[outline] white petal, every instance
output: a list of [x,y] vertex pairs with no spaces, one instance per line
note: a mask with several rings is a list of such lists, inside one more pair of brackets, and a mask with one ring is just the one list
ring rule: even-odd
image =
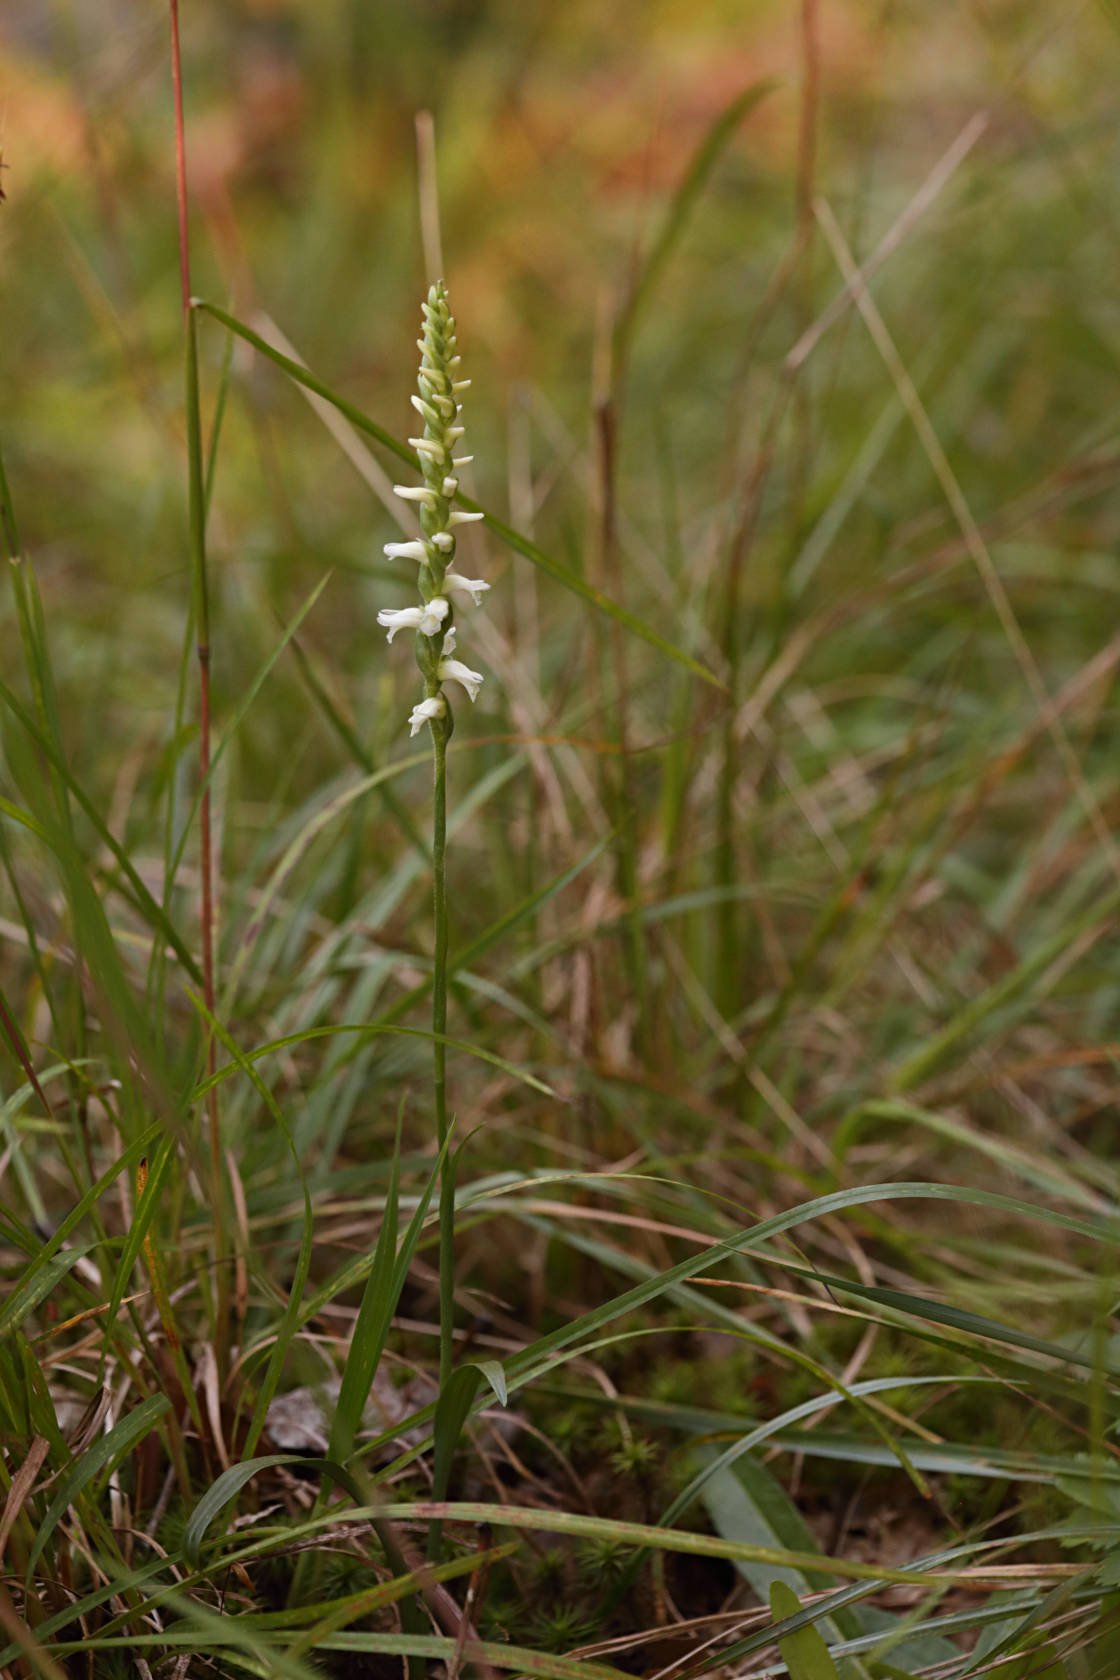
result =
[[442,655],[445,657],[450,655],[455,648],[457,635],[455,627],[451,626],[445,634],[442,649]]
[[443,435],[448,442],[453,442],[465,435],[465,428],[461,426],[451,426],[444,428]]
[[448,532],[442,531],[434,534],[431,538],[433,545],[443,552],[448,552],[454,547],[455,538]]
[[418,394],[411,394],[410,400],[411,405],[420,413],[425,420],[434,425],[439,425],[441,417],[433,406],[427,403]]
[[421,626],[423,616],[421,608],[410,607],[401,609],[380,609],[377,616],[378,624],[387,629],[387,639],[390,644],[396,633],[404,629],[415,629]]
[[435,501],[435,493],[426,487],[414,487],[398,485],[393,485],[394,494],[404,500],[421,503],[429,503]]
[[473,455],[463,457],[453,457],[453,466],[460,467],[470,464],[474,461]]
[[401,543],[390,543],[384,545],[383,551],[388,558],[408,558],[423,561],[428,559],[428,551],[425,543],[417,539]]
[[437,635],[450,609],[450,604],[445,598],[437,596],[425,605],[420,614],[417,627],[422,634],[429,637]]
[[464,380],[456,381],[452,382],[452,391],[457,392],[469,388],[472,382],[469,378]]
[[442,695],[433,697],[423,700],[414,707],[409,717],[410,729],[410,736],[415,736],[427,721],[441,717],[446,713],[446,703]]
[[458,479],[449,475],[442,480],[441,489],[441,493],[446,499],[454,496],[458,489]]
[[441,681],[450,680],[457,682],[465,689],[471,701],[475,701],[480,687],[484,679],[483,675],[472,670],[458,660],[442,658],[438,667],[438,676]]
[[489,590],[490,586],[486,581],[479,579],[470,579],[454,571],[449,571],[445,573],[444,583],[445,587],[466,593],[470,595],[475,606],[479,605],[481,594]]
[[448,524],[453,525],[477,522],[483,520],[485,516],[483,512],[466,512],[458,510],[452,510],[448,516]]
[[408,441],[418,453],[425,455],[438,461],[442,458],[443,450],[440,445],[427,438],[409,437]]

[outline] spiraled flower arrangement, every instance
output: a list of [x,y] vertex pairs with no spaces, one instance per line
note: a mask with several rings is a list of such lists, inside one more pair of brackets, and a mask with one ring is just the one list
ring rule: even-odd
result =
[[428,722],[435,738],[442,734],[445,745],[453,730],[453,719],[442,684],[451,680],[461,685],[473,703],[484,678],[452,656],[457,638],[448,591],[468,595],[475,606],[489,586],[484,580],[467,578],[453,568],[456,546],[455,526],[481,520],[485,515],[454,509],[452,503],[459,489],[458,470],[474,458],[452,453],[464,433],[459,395],[471,382],[455,377],[461,360],[443,281],[431,285],[423,310],[424,320],[417,394],[410,400],[424,422],[424,435],[408,439],[417,452],[425,484],[415,487],[396,485],[393,492],[405,501],[417,504],[422,538],[384,545],[387,557],[415,559],[419,563],[418,584],[422,605],[380,611],[377,616],[391,643],[398,630],[416,630],[416,657],[425,685],[425,696],[413,709],[409,719],[413,736]]
[[455,724],[444,684],[459,683],[473,703],[484,677],[454,657],[456,632],[451,594],[467,596],[476,607],[490,585],[454,570],[457,526],[484,519],[482,512],[466,512],[452,507],[459,488],[458,471],[473,457],[453,454],[463,435],[461,394],[471,382],[457,377],[461,358],[443,281],[431,285],[423,310],[418,392],[409,399],[424,423],[423,436],[408,439],[417,452],[424,483],[420,486],[393,486],[397,496],[417,506],[421,537],[385,545],[386,556],[417,561],[420,605],[382,609],[377,616],[390,644],[399,631],[414,630],[416,656],[425,692],[410,714],[410,732],[414,737],[427,723],[431,732],[434,768],[433,830],[434,950],[432,1030],[436,1133],[441,1155],[439,1272],[440,1276],[440,1385],[443,1390],[452,1370],[454,1298],[454,1163],[449,1149],[446,1092],[447,913],[446,876],[446,750]]

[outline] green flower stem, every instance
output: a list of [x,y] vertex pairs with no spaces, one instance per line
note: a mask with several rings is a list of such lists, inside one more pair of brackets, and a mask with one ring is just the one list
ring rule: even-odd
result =
[[[455,1166],[450,1152],[446,1089],[446,1046],[448,959],[448,917],[446,875],[446,753],[455,723],[443,688],[446,682],[459,683],[473,703],[484,677],[454,657],[457,633],[451,592],[475,605],[489,586],[484,580],[468,578],[455,569],[456,527],[481,520],[481,511],[454,508],[459,487],[458,470],[473,458],[454,454],[464,434],[459,397],[471,382],[460,378],[455,326],[442,281],[431,285],[424,305],[417,389],[410,402],[423,421],[423,435],[408,439],[417,452],[423,485],[393,485],[395,494],[415,509],[420,535],[384,545],[386,558],[415,560],[420,605],[384,607],[376,615],[390,642],[402,631],[416,631],[414,653],[425,693],[409,715],[410,736],[429,726],[432,734],[434,781],[432,860],[433,867],[434,945],[432,1008],[436,1139],[440,1154],[439,1241],[439,1389],[442,1403],[452,1390],[455,1298]],[[429,1529],[428,1558],[437,1563],[442,1549],[442,1520],[434,1518]],[[437,1474],[446,1481],[454,1439],[444,1455],[437,1421]]]
[[[432,721],[434,783],[432,848],[434,912],[434,959],[432,1005],[434,1091],[438,1149],[444,1152],[448,1133],[446,1094],[446,1045],[448,950],[448,924],[446,882],[446,745],[451,732],[449,716]],[[446,1150],[442,1161],[439,1210],[439,1381],[441,1393],[451,1376],[453,1356],[455,1179],[452,1153]]]

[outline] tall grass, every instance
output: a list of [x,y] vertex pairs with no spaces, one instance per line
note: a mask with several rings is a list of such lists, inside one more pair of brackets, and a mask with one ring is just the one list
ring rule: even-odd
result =
[[[167,213],[176,132],[163,34],[87,38],[84,17],[8,43],[29,80],[70,40],[61,98],[87,144],[73,175],[25,175],[10,131],[1,222],[14,396],[0,424],[0,508],[13,585],[0,682],[0,1035],[0,1245],[0,1667],[14,1675],[482,1671],[537,1675],[1112,1676],[1118,1668],[1116,1004],[1113,570],[1118,508],[1107,297],[1113,211],[1108,20],[884,21],[905,100],[846,59],[829,10],[805,3],[790,74],[746,74],[683,115],[666,157],[590,127],[530,171],[512,112],[546,151],[558,110],[585,111],[571,70],[610,66],[644,136],[650,54],[617,19],[575,19],[568,49],[487,7],[471,20],[392,13],[375,43],[364,12],[183,16],[182,222]],[[447,757],[447,950],[432,934],[431,754],[408,743],[409,681],[383,654],[393,474],[416,458],[396,427],[410,385],[418,276],[410,118],[430,98],[440,127],[445,251],[472,387],[477,476],[459,487],[495,589],[469,627],[489,677]],[[735,45],[716,8],[681,27],[713,68]],[[925,58],[959,48],[959,109],[925,82]],[[367,162],[380,99],[407,135]],[[577,168],[601,144],[613,172],[595,198]],[[454,1093],[433,1136],[433,1043]],[[470,103],[424,78],[451,64]],[[292,133],[267,128],[285,97]]]

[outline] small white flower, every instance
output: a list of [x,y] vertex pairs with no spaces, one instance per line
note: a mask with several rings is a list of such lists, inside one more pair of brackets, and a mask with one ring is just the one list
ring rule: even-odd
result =
[[452,392],[457,392],[469,388],[472,382],[469,378],[464,380],[453,381],[451,386]]
[[421,562],[428,560],[428,551],[424,542],[418,539],[400,543],[391,543],[384,545],[383,551],[388,558],[399,558],[414,559]]
[[434,533],[430,539],[435,547],[444,552],[448,552],[453,548],[455,540],[449,532],[445,531]]
[[434,492],[425,486],[421,487],[412,487],[394,484],[393,489],[394,493],[403,500],[430,504],[434,502],[435,498]]
[[439,664],[437,674],[440,681],[451,680],[459,683],[466,691],[472,703],[476,700],[479,689],[484,679],[483,675],[472,670],[456,659],[442,658]]
[[401,609],[380,609],[377,616],[378,624],[387,629],[387,640],[391,644],[396,632],[407,629],[419,629],[423,614],[420,607],[410,607]]
[[444,716],[446,711],[446,703],[442,695],[423,700],[414,707],[410,715],[410,737],[414,737],[421,729],[425,722]]
[[450,610],[450,604],[443,596],[437,596],[423,606],[419,627],[420,632],[429,637],[437,635]]
[[414,629],[429,637],[436,635],[449,611],[449,604],[444,597],[437,597],[423,606],[398,609],[381,609],[378,613],[378,624],[387,629],[387,640],[391,643],[396,633],[404,629]]
[[454,525],[482,521],[485,517],[483,512],[466,512],[458,510],[452,510],[448,516],[448,525]]
[[425,401],[417,394],[411,394],[410,403],[430,425],[436,426],[440,425],[441,417],[435,408]]
[[442,495],[446,498],[453,497],[458,489],[458,479],[449,475],[442,480],[441,489]]
[[444,583],[445,587],[469,594],[475,607],[479,605],[481,595],[491,587],[486,581],[479,579],[470,579],[454,571],[449,571],[445,573]]
[[473,463],[474,459],[474,455],[470,455],[463,457],[453,457],[453,466],[460,467]]
[[461,426],[452,426],[444,428],[444,436],[449,442],[453,442],[459,438],[465,435],[465,428]]

